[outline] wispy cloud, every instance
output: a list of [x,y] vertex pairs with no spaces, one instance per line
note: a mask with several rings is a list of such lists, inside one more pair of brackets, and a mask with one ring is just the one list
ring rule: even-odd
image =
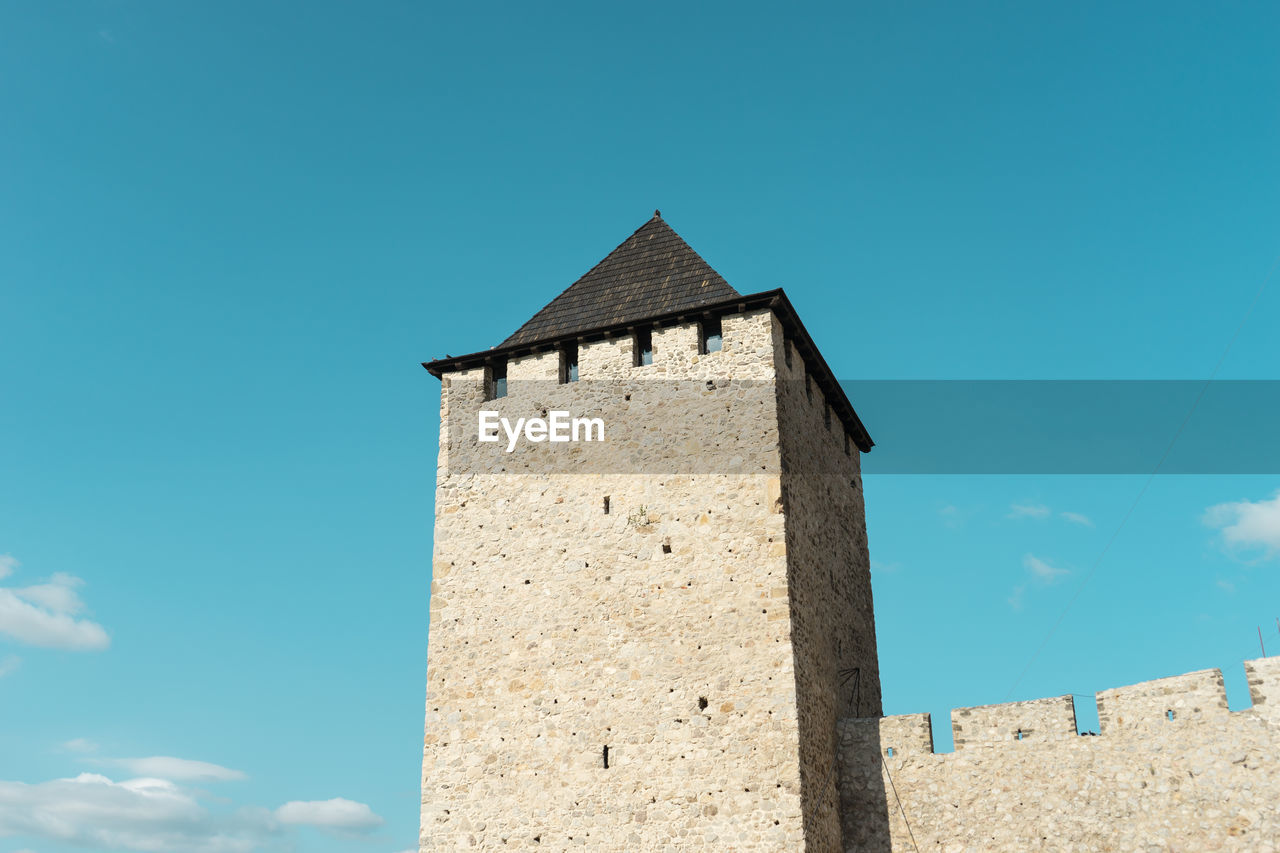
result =
[[159,853],[181,850],[193,853],[251,853],[274,831],[273,820],[265,810],[247,810],[228,817],[214,817],[189,793],[162,779],[138,779],[116,782],[102,775],[84,773],[76,777],[34,784],[0,780],[0,835],[23,835],[71,845]]
[[321,801],[291,801],[278,808],[275,813],[276,819],[285,824],[313,826],[324,829],[351,831],[367,831],[382,825],[384,821],[365,804],[340,798]]
[[6,676],[12,673],[18,669],[21,663],[21,658],[15,655],[8,655],[0,659],[0,677]]
[[119,766],[132,773],[142,776],[151,776],[173,781],[239,781],[248,778],[243,772],[207,762],[164,756],[153,757],[104,759],[103,763]]
[[887,563],[872,558],[870,566],[872,573],[887,574],[895,573],[900,570],[901,565],[897,563]]
[[[1036,583],[1046,585],[1054,583],[1060,578],[1070,573],[1068,569],[1058,567],[1045,560],[1028,553],[1024,556],[1023,566]],[[1025,581],[1014,587],[1006,600],[1010,607],[1016,611],[1021,611],[1024,606],[1028,588],[1032,581]]]
[[340,798],[317,802],[292,801],[275,810],[246,805],[229,813],[223,808],[210,811],[201,800],[206,794],[180,786],[167,778],[143,777],[117,781],[101,774],[83,773],[78,776],[34,784],[0,780],[0,836],[21,835],[72,846],[151,853],[254,853],[266,850],[293,849],[297,844],[287,837],[290,826],[312,826],[340,835],[354,835],[371,831],[385,822],[368,805]]
[[1215,584],[1221,589],[1229,593],[1233,593],[1237,590],[1235,584],[1230,581],[1223,579],[1218,579]]
[[973,507],[962,508],[952,504],[941,507],[938,511],[943,522],[948,528],[957,529],[961,528],[977,514],[978,509]]
[[1024,567],[1029,570],[1036,579],[1048,583],[1052,583],[1062,576],[1071,573],[1067,569],[1056,567],[1045,561],[1031,554],[1026,554],[1024,558]]
[[1223,542],[1231,552],[1242,559],[1264,560],[1280,556],[1280,490],[1269,500],[1229,502],[1209,507],[1204,513],[1203,522],[1207,525],[1220,530]]
[[68,752],[83,753],[89,753],[96,752],[98,748],[98,744],[90,739],[84,738],[76,738],[68,741],[61,744],[61,749]]
[[[27,645],[70,650],[99,650],[108,647],[110,640],[104,628],[96,622],[76,617],[86,609],[76,590],[84,583],[81,579],[66,573],[55,573],[48,581],[24,587],[0,587],[0,633]],[[11,554],[0,555],[0,579],[9,576],[21,565]]]
[[[1041,504],[1012,504],[1006,518],[1017,520],[1031,519],[1042,520],[1050,518],[1054,513],[1051,507]],[[1083,526],[1093,527],[1094,523],[1089,517],[1081,513],[1070,511],[1061,511],[1056,514],[1065,521]]]

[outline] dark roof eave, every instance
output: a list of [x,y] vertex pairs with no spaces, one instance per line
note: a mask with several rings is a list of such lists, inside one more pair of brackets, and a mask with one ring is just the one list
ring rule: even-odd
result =
[[868,452],[874,444],[840,384],[811,338],[783,290],[777,289],[745,295],[631,321],[604,326],[538,341],[497,347],[483,351],[425,362],[421,365],[438,379],[446,372],[483,366],[496,361],[559,348],[564,345],[609,337],[638,327],[686,321],[707,316],[720,316],[761,308],[770,308],[779,319],[824,394],[862,452]]

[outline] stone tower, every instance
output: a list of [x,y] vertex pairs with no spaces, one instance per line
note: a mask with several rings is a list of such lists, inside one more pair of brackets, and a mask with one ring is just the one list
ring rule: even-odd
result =
[[[436,497],[421,818],[421,849],[782,850],[839,851],[842,843],[835,767],[837,719],[882,714],[859,456],[873,442],[781,289],[742,296],[655,214],[653,218],[496,348],[425,364],[441,381],[441,440]],[[555,419],[556,413],[598,421],[603,440],[586,425],[580,441],[548,441],[546,427],[519,426],[519,418]],[[492,441],[480,441],[484,418],[509,420]]]

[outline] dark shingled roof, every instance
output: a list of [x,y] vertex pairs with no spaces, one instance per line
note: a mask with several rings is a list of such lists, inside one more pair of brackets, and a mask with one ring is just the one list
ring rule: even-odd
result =
[[660,315],[732,298],[740,295],[686,243],[655,211],[655,215],[605,258],[542,309],[501,344],[499,348],[534,343],[606,326],[644,320]]

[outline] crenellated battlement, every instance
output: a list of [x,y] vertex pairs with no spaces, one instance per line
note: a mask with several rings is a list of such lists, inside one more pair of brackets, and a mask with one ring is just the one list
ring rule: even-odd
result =
[[1058,740],[1077,736],[1073,699],[1069,696],[958,709],[952,710],[951,721],[956,749],[994,746],[1012,742],[1038,742],[1046,740]]
[[1280,725],[1280,657],[1270,657],[1244,662],[1254,711],[1270,720],[1274,724]]
[[[1096,695],[1102,737],[1115,737],[1166,729],[1169,725],[1218,721],[1234,714],[1259,715],[1280,721],[1280,657],[1244,661],[1254,707],[1240,712],[1229,711],[1221,670],[1210,669],[1099,691]],[[951,722],[956,751],[1017,743],[1028,744],[1075,739],[1079,736],[1072,695],[1049,698],[952,709]],[[851,746],[877,740],[881,746],[904,755],[934,753],[930,713],[841,720],[842,731]]]
[[842,826],[845,851],[887,851],[919,849],[1004,850],[1044,849],[1045,839],[1061,840],[1063,849],[1267,849],[1280,834],[1280,765],[1280,656],[1245,662],[1253,707],[1230,712],[1220,670],[1210,669],[1097,692],[1101,734],[1078,736],[1072,696],[956,709],[951,713],[955,752],[934,753],[928,713],[841,720],[838,726]]
[[1096,694],[1101,734],[1144,732],[1165,727],[1171,723],[1180,724],[1212,720],[1229,714],[1221,670],[1211,669],[1145,682],[1130,686],[1101,691]]

